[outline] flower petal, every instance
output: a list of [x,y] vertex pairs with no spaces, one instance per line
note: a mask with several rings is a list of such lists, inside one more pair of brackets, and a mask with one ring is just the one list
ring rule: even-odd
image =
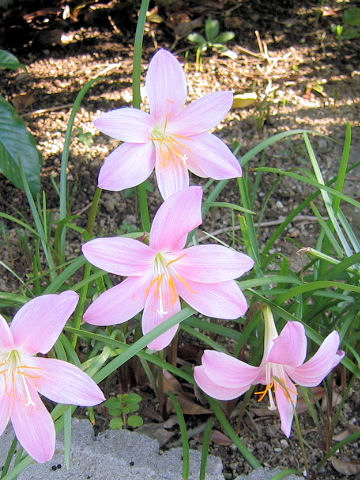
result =
[[152,142],[141,144],[124,143],[114,150],[107,158],[99,173],[98,186],[101,188],[112,191],[119,191],[139,185],[149,177],[155,165],[155,150]]
[[49,413],[39,397],[35,389],[29,385],[29,391],[33,404],[27,405],[24,399],[15,400],[11,417],[12,423],[17,439],[26,451],[39,463],[43,463],[51,459],[54,453],[55,447],[55,430],[53,421]]
[[185,162],[181,156],[180,158],[178,152],[168,148],[166,145],[158,144],[160,142],[156,142],[156,157],[155,170],[158,187],[162,196],[165,200],[170,196],[175,193],[183,190],[189,186],[189,178],[188,169]]
[[291,380],[286,376],[280,379],[283,383],[284,387],[276,382],[275,394],[276,402],[280,417],[281,421],[281,428],[284,434],[289,438],[291,431],[291,427],[293,419],[294,411],[296,405],[297,395],[297,391],[295,386]]
[[196,382],[203,391],[208,395],[216,399],[221,400],[231,400],[243,394],[246,390],[238,388],[229,388],[219,385],[214,382],[208,377],[205,369],[201,366],[194,367],[194,378]]
[[8,424],[11,414],[12,410],[14,397],[6,394],[6,387],[4,379],[4,376],[1,376],[0,383],[1,387],[2,397],[0,400],[0,436],[3,432]]
[[108,238],[100,238],[89,241],[82,246],[82,251],[85,257],[89,262],[97,267],[114,274],[125,276],[135,276],[144,275],[147,271],[152,270],[152,264],[156,253],[147,245],[137,240],[124,237],[110,237]]
[[155,120],[158,120],[172,114],[182,108],[186,100],[187,93],[186,80],[185,74],[181,65],[171,53],[162,49],[155,54],[150,62],[146,77],[146,90],[150,106],[150,111]]
[[173,266],[179,274],[186,279],[188,278],[195,282],[208,283],[214,283],[226,281],[237,278],[252,268],[255,262],[249,256],[226,247],[219,245],[197,245],[184,250],[184,255]]
[[242,393],[249,389],[250,385],[254,384],[262,367],[257,367],[249,365],[229,355],[222,352],[207,350],[205,350],[201,360],[207,376],[215,383],[220,386],[237,389]]
[[59,294],[53,294],[40,296],[31,300],[22,307],[15,316],[11,324],[10,328],[16,347],[31,355],[38,353],[47,353],[53,346],[62,331],[65,324],[75,309],[79,298],[78,294],[70,290]]
[[204,315],[211,317],[227,319],[235,319],[245,314],[248,307],[246,299],[234,280],[223,282],[210,284],[193,282],[188,279],[182,279],[176,278],[176,284],[178,293],[189,305]]
[[242,176],[242,170],[239,162],[224,142],[216,136],[210,133],[203,133],[203,134],[181,139],[182,149],[187,156],[186,162],[189,170],[199,177],[208,178],[213,178],[219,180],[223,179],[236,178]]
[[68,404],[72,404],[80,406],[91,406],[99,404],[106,399],[100,389],[91,377],[76,366],[64,361],[54,359],[38,357],[32,359],[32,367],[39,369],[37,375],[41,378],[35,378],[28,380],[40,393],[49,399],[58,403]]
[[122,323],[132,318],[143,309],[145,302],[145,291],[150,282],[149,277],[130,277],[119,284],[102,293],[88,308],[84,314],[84,321],[94,325],[112,325]]
[[187,238],[188,233],[202,223],[201,209],[202,191],[201,187],[192,186],[171,196],[161,205],[156,214],[153,221],[150,234],[150,247],[158,251],[164,250],[171,251],[181,250],[184,246]]
[[334,331],[325,338],[325,339],[313,357],[302,365],[294,367],[290,366],[286,366],[286,370],[289,376],[299,385],[311,387],[316,386],[323,380],[334,367],[338,365],[344,356],[344,352],[338,350],[340,340],[338,332]]
[[94,121],[94,125],[102,132],[111,137],[125,142],[136,143],[145,143],[149,141],[149,138],[154,127],[154,122],[149,114],[141,110],[126,107],[107,112],[99,117]]
[[168,132],[184,136],[196,135],[207,131],[211,129],[224,119],[231,107],[233,102],[233,93],[229,91],[220,92],[214,92],[192,102],[170,119],[168,123]]
[[293,321],[288,321],[278,337],[273,340],[273,345],[268,356],[267,361],[294,367],[301,365],[305,360],[307,345],[307,341],[304,327],[301,323]]
[[[181,308],[179,298],[175,289],[174,283],[170,280],[170,282],[164,279],[162,281],[156,282],[152,285],[148,292],[142,319],[142,329],[144,334],[149,332],[169,318],[179,312]],[[168,346],[178,330],[178,324],[168,330],[153,341],[148,344],[148,348],[152,350],[161,350]]]
[[0,354],[4,353],[15,348],[13,338],[8,324],[2,315],[0,315]]

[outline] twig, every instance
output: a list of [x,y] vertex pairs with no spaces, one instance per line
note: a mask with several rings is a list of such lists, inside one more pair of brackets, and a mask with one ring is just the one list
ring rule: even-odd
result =
[[[293,219],[291,223],[314,223],[318,221],[317,216],[299,215]],[[266,221],[268,222],[255,223],[255,227],[269,227],[281,225],[284,221],[284,219],[276,219],[278,220]],[[215,236],[228,231],[240,230],[240,225],[236,225],[234,226],[224,227],[213,232],[211,232],[211,236]],[[201,242],[209,238],[206,234],[205,236],[199,238],[197,242]]]
[[33,115],[45,113],[59,110],[71,108],[74,105],[72,104],[63,104],[65,105],[54,106],[56,107],[51,107],[43,109],[35,110],[34,111],[23,114],[22,113],[22,117],[28,117]]

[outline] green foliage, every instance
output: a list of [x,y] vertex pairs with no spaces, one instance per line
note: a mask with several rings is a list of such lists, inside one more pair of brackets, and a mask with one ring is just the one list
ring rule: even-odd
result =
[[25,65],[18,60],[13,54],[4,50],[0,50],[0,68],[5,68],[9,69],[16,70],[20,68],[26,69]]
[[128,427],[137,428],[143,424],[143,420],[141,416],[133,413],[138,411],[142,400],[141,396],[135,393],[128,393],[124,394],[119,394],[115,397],[109,398],[104,404],[107,408],[110,416],[113,417],[110,422],[110,428],[115,429],[127,428]]
[[23,171],[27,180],[30,190],[34,195],[40,192],[40,171],[42,162],[40,154],[36,146],[36,142],[33,136],[27,129],[24,121],[17,113],[13,106],[0,95],[0,170],[16,187],[24,189],[21,171]]
[[335,34],[340,44],[342,41],[356,39],[360,37],[360,7],[353,7],[346,9],[342,17],[343,23],[341,24],[331,24],[331,31]]
[[186,37],[189,42],[196,45],[196,59],[198,66],[200,63],[201,53],[203,53],[210,49],[214,50],[221,54],[232,58],[236,58],[236,53],[226,47],[226,43],[234,38],[235,34],[230,31],[220,33],[220,28],[219,21],[215,19],[209,18],[205,22],[205,36],[195,32],[190,34]]

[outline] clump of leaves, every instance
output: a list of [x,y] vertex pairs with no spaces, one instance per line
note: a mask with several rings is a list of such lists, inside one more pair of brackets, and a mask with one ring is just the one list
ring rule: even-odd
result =
[[220,25],[218,20],[209,18],[205,22],[205,36],[195,32],[191,33],[186,37],[189,42],[194,44],[197,46],[196,53],[196,61],[197,65],[200,65],[201,58],[201,54],[209,49],[211,49],[231,58],[236,58],[237,56],[235,52],[227,48],[225,44],[234,38],[235,34],[230,31],[220,33]]
[[115,429],[120,429],[130,427],[135,428],[143,425],[143,420],[141,416],[133,413],[138,411],[142,398],[141,396],[135,393],[127,393],[123,394],[119,394],[115,397],[109,398],[104,404],[107,408],[110,416],[113,417],[110,422],[110,428]]
[[332,24],[331,27],[332,32],[336,35],[339,43],[345,40],[350,40],[355,39],[360,37],[360,7],[351,7],[344,12],[343,17],[343,24],[335,25],[337,24]]

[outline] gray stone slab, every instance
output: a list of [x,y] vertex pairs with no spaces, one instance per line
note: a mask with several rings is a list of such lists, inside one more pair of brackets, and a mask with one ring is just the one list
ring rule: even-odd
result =
[[[250,474],[238,476],[235,480],[270,480],[277,474],[281,473],[283,471],[279,469],[277,469],[260,468],[252,471]],[[291,474],[284,477],[283,478],[287,480],[303,480],[303,477],[296,476],[296,475]]]
[[[95,438],[90,421],[73,419],[73,424],[71,458],[71,465],[69,471],[64,466],[64,452],[62,435],[58,436],[55,453],[53,459],[45,464],[34,463],[18,476],[18,480],[182,480],[182,448],[172,449],[163,454],[159,454],[159,447],[157,441],[138,433],[125,430],[111,430],[101,433]],[[210,480],[224,480],[222,473],[222,463],[220,459],[209,455],[206,478]],[[191,480],[199,480],[201,453],[191,449],[190,460]],[[3,435],[0,442],[0,462],[4,462],[13,437],[10,426]],[[53,470],[51,466],[56,466],[61,463],[61,468]]]
[[[19,475],[18,480],[182,480],[182,448],[174,448],[160,455],[158,442],[145,435],[126,430],[109,430],[101,433],[95,438],[92,426],[88,420],[81,420],[74,418],[73,423],[72,435],[71,464],[68,471],[64,466],[64,451],[62,434],[57,437],[55,454],[52,460],[45,464],[33,463]],[[206,480],[225,480],[222,472],[223,466],[220,458],[210,455],[208,459]],[[257,469],[247,476],[240,476],[235,480],[270,480],[279,470]],[[14,434],[10,425],[1,437],[0,444],[0,461],[3,465]],[[190,450],[190,480],[198,480],[200,472],[201,452]],[[299,477],[293,475],[286,477],[290,480],[298,480]],[[61,464],[61,468],[52,469],[57,466]]]

